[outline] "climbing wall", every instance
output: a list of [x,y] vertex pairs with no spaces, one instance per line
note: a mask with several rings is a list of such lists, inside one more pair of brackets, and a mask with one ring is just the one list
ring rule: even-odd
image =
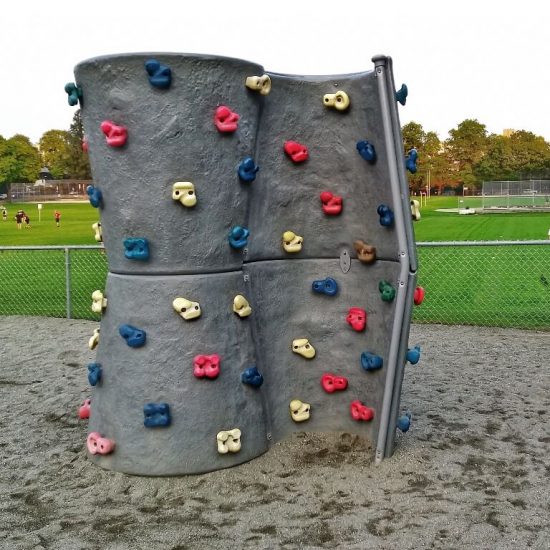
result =
[[88,444],[91,458],[103,467],[136,474],[159,475],[205,472],[250,460],[293,431],[347,431],[371,439],[376,461],[392,454],[405,358],[416,362],[415,350],[406,352],[416,268],[405,168],[390,58],[374,57],[374,70],[354,75],[310,77],[265,73],[261,66],[240,60],[208,56],[165,54],[131,54],[91,59],[76,66],[76,84],[66,85],[70,105],[80,103],[94,182],[88,192],[102,219],[95,238],[104,240],[109,266],[106,288],[94,295],[94,307],[102,313],[100,332],[89,341],[97,350],[96,361],[87,367],[93,387]]

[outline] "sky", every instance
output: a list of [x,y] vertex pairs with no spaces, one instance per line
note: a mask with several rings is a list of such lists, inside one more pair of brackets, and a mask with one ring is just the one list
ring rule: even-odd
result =
[[550,141],[550,3],[544,0],[496,1],[395,0],[391,2],[364,0],[278,0],[271,2],[256,0],[156,1],[152,4],[123,0],[97,0],[93,2],[20,0],[3,2],[0,14],[0,134],[7,139],[18,132],[28,136],[35,144],[48,129],[68,129],[76,107],[69,107],[63,85],[74,80],[73,69],[79,61],[100,55],[133,52],[179,52],[216,54],[258,62],[268,71],[298,74],[340,74],[372,70],[371,58],[378,53],[392,56],[396,86],[406,82],[409,92],[406,106],[399,109],[401,123],[420,122],[426,131],[435,131],[442,140],[463,120],[471,117],[486,125],[489,133],[501,133],[506,128],[528,130]]

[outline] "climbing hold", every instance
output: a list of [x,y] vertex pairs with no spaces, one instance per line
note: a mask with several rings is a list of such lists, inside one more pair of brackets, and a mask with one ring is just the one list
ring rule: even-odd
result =
[[324,373],[321,378],[321,385],[325,392],[330,393],[337,391],[342,391],[346,389],[348,385],[348,381],[347,378],[335,375],[331,373]]
[[220,356],[216,353],[211,355],[198,355],[194,357],[193,364],[194,368],[193,373],[196,378],[204,378],[215,379],[220,373]]
[[101,207],[102,202],[102,191],[92,185],[87,185],[86,191],[89,197],[90,204],[95,208]]
[[128,136],[126,127],[117,125],[114,122],[106,120],[101,123],[100,127],[106,137],[106,141],[109,146],[114,147],[121,147],[125,145]]
[[99,344],[100,328],[95,328],[92,336],[89,340],[88,342],[88,346],[90,350],[94,350],[97,346]]
[[230,246],[236,249],[240,249],[246,246],[248,242],[248,238],[250,233],[248,229],[240,226],[236,226],[232,228],[230,233],[228,237]]
[[119,332],[120,336],[124,339],[129,347],[135,348],[144,346],[146,342],[146,332],[143,330],[127,324],[119,325]]
[[240,295],[236,295],[233,302],[233,310],[239,317],[243,318],[249,316],[252,312],[251,306],[244,296]]
[[107,300],[104,296],[103,292],[100,290],[96,290],[91,294],[92,300],[92,304],[91,308],[94,313],[101,313],[107,306]]
[[362,158],[371,164],[374,164],[376,161],[376,154],[374,146],[366,140],[362,140],[357,142],[356,146],[357,150]]
[[102,236],[102,227],[100,222],[97,222],[92,225],[92,229],[95,231],[94,237],[97,242],[101,242],[103,241]]
[[407,84],[402,84],[401,89],[395,92],[395,97],[396,101],[400,103],[403,107],[406,103],[406,101],[408,94],[408,89],[406,85]]
[[197,202],[194,184],[190,182],[175,182],[172,187],[172,199],[179,202],[183,205],[187,207],[193,207]]
[[88,381],[91,386],[96,386],[99,381],[101,380],[102,376],[102,368],[100,364],[95,362],[87,365],[88,373]]
[[410,427],[411,421],[411,414],[408,410],[404,415],[400,416],[397,420],[397,428],[401,430],[404,433],[408,431]]
[[216,435],[218,452],[219,454],[235,453],[241,449],[241,433],[240,429],[236,428],[234,429],[225,431],[221,431]]
[[265,74],[261,76],[251,76],[247,77],[245,83],[246,87],[251,90],[258,91],[262,95],[268,95],[271,90],[271,78]]
[[148,403],[144,405],[144,427],[161,427],[170,425],[171,421],[169,406],[167,403]]
[[354,330],[359,332],[364,330],[366,326],[367,320],[367,314],[365,310],[361,308],[357,307],[351,307],[348,312],[346,319],[347,322]]
[[411,200],[410,203],[412,220],[417,222],[421,218],[419,201],[415,200]]
[[284,144],[284,151],[290,158],[294,163],[299,163],[303,162],[308,159],[308,148],[300,143],[293,141],[285,141]]
[[376,259],[376,250],[374,246],[368,244],[361,240],[356,240],[353,244],[354,248],[357,253],[357,257],[359,261],[369,264],[374,262]]
[[183,319],[187,320],[191,320],[197,318],[201,316],[201,310],[199,302],[194,302],[182,297],[177,297],[172,303],[174,309]]
[[291,253],[295,253],[300,252],[302,248],[303,238],[291,231],[287,231],[283,233],[283,247],[286,252]]
[[84,136],[82,140],[81,145],[82,150],[84,153],[88,153],[89,149],[89,144],[88,140],[86,136]]
[[417,150],[415,148],[411,148],[408,153],[405,159],[405,161],[406,169],[410,171],[409,172],[413,174],[416,173],[417,169],[416,163],[418,156]]
[[388,282],[382,279],[379,283],[379,291],[381,295],[381,298],[383,301],[390,302],[395,298],[396,292],[395,288]]
[[418,363],[420,359],[421,352],[421,348],[418,345],[411,349],[408,349],[406,356],[406,361],[413,365]]
[[125,250],[124,254],[126,258],[132,260],[145,261],[149,259],[149,247],[148,242],[146,238],[138,237],[132,237],[125,239],[123,243]]
[[77,105],[82,98],[82,88],[74,83],[70,82],[65,85],[64,89],[68,96],[68,103],[71,107]]
[[325,106],[334,108],[339,111],[344,111],[348,109],[350,105],[350,101],[349,97],[346,92],[340,90],[333,94],[325,94],[323,97],[323,102]]
[[105,455],[110,453],[114,450],[115,446],[115,442],[110,439],[102,437],[98,432],[91,432],[87,438],[87,448],[90,453],[94,455],[96,454]]
[[359,400],[356,400],[350,403],[350,412],[353,419],[357,421],[371,421],[374,417],[374,409],[366,406]]
[[87,419],[90,417],[91,407],[91,398],[87,398],[80,407],[78,411],[79,420],[80,419]]
[[238,126],[238,120],[240,119],[240,115],[232,111],[227,106],[221,105],[216,109],[214,119],[214,123],[219,132],[226,133],[231,133],[237,130]]
[[263,383],[263,378],[262,374],[258,371],[256,366],[245,369],[241,374],[241,382],[254,387],[260,387]]
[[379,356],[367,351],[361,352],[360,360],[362,368],[367,371],[376,370],[382,368],[383,364],[383,359]]
[[325,214],[330,215],[338,215],[341,213],[343,204],[342,197],[333,195],[330,191],[325,191],[320,194],[320,198],[322,203],[322,209]]
[[380,204],[377,209],[377,212],[379,216],[379,222],[382,226],[389,227],[393,225],[394,221],[394,214],[390,207],[384,204]]
[[312,283],[312,290],[317,293],[324,294],[328,296],[333,296],[337,294],[338,290],[338,286],[337,282],[332,278],[328,277],[322,280],[314,280]]
[[248,183],[254,181],[256,177],[257,172],[259,171],[259,167],[255,163],[252,157],[247,157],[243,160],[242,160],[238,167],[238,175],[241,180]]
[[289,404],[291,417],[294,422],[300,422],[308,420],[310,417],[310,413],[311,405],[307,403],[301,401],[297,399],[293,399]]
[[151,59],[145,62],[145,69],[149,76],[149,82],[154,86],[158,88],[165,89],[169,87],[171,83],[171,69],[167,66],[162,64],[158,61],[154,59]]
[[309,343],[308,339],[297,339],[293,340],[292,345],[292,351],[297,354],[307,359],[311,359],[315,357],[316,352],[314,347]]
[[422,286],[418,286],[415,289],[414,294],[414,298],[413,298],[415,306],[416,305],[421,305],[424,299],[425,295],[425,290]]

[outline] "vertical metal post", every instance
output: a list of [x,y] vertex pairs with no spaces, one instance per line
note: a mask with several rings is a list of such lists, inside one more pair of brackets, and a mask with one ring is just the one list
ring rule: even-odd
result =
[[70,251],[69,247],[64,249],[65,255],[65,269],[66,291],[66,317],[71,320],[71,272]]

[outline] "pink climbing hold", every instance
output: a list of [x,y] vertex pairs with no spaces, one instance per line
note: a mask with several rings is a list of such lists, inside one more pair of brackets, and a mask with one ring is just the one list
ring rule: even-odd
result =
[[324,373],[321,378],[321,384],[324,390],[328,393],[332,393],[336,391],[342,391],[346,389],[348,385],[348,381],[346,377],[337,376],[331,373]]
[[371,421],[374,417],[374,409],[370,408],[366,406],[358,400],[354,400],[350,405],[350,412],[353,419],[357,421]]
[[87,447],[89,452],[94,455],[97,454],[105,455],[111,453],[114,449],[115,445],[114,441],[107,438],[102,437],[98,432],[92,432],[88,435],[87,442]]
[[116,125],[114,122],[106,120],[101,123],[101,129],[106,137],[107,144],[112,147],[120,147],[124,146],[127,140],[127,128],[123,126]]
[[81,145],[82,150],[84,153],[88,153],[89,151],[89,144],[88,139],[84,135]]
[[414,295],[414,299],[413,297],[414,303],[415,305],[419,305],[423,302],[425,295],[425,290],[422,286],[418,286],[415,288]]
[[82,419],[87,419],[90,417],[91,407],[91,399],[87,397],[79,409],[78,414],[79,418]]
[[346,320],[354,330],[359,332],[364,330],[366,326],[367,319],[367,315],[365,310],[361,308],[357,307],[351,307],[348,312]]
[[225,133],[231,133],[237,130],[238,126],[238,120],[240,119],[240,115],[235,112],[231,111],[227,106],[221,105],[216,109],[214,118],[214,122],[216,127],[220,132]]
[[297,142],[291,141],[286,141],[284,144],[284,149],[285,153],[289,156],[294,163],[299,163],[303,162],[308,159],[308,155],[309,156],[307,147]]
[[207,378],[214,379],[220,374],[220,356],[216,353],[211,355],[196,355],[193,361],[194,368],[193,373],[196,378]]
[[325,214],[330,215],[338,215],[342,212],[343,201],[341,196],[337,196],[328,191],[324,191],[320,194],[320,198],[322,203],[322,209]]

